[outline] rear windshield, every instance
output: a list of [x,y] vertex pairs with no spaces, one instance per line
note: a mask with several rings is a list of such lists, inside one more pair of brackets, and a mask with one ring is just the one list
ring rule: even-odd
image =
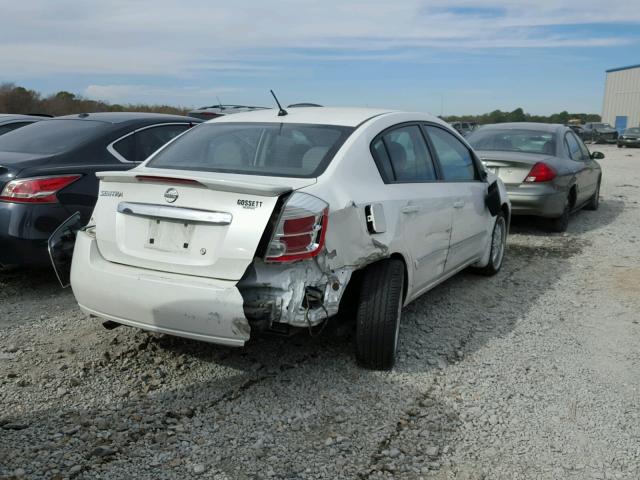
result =
[[509,151],[551,155],[555,155],[555,134],[550,132],[542,132],[530,130],[502,129],[478,129],[466,139],[472,147],[477,150]]
[[307,178],[315,177],[321,174],[354,128],[350,127],[308,124],[247,123],[214,123],[200,125],[193,128],[162,150],[147,163],[148,167],[272,176],[281,176]]
[[68,151],[97,136],[103,131],[109,128],[109,124],[101,122],[78,120],[45,120],[28,125],[0,136],[0,151],[41,154],[55,154]]

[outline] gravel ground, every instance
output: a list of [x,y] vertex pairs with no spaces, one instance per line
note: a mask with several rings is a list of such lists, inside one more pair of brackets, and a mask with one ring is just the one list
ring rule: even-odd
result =
[[264,337],[236,350],[122,328],[109,331],[77,310],[70,291],[61,291],[49,271],[21,271],[0,274],[0,478],[120,478],[309,479],[313,478],[500,479],[640,479],[639,341],[640,273],[640,151],[601,147],[608,157],[602,161],[604,179],[600,211],[575,214],[567,234],[548,234],[540,222],[521,218],[514,224],[503,272],[489,279],[463,272],[404,309],[400,360],[394,372],[366,372],[355,365],[351,339],[326,333],[318,339],[302,335],[289,339]]

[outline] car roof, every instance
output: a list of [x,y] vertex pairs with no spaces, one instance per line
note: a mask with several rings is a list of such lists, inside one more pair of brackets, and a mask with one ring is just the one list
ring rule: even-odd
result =
[[[231,116],[220,117],[209,121],[206,123],[249,122],[284,123],[319,124],[324,125],[357,126],[373,117],[389,113],[400,113],[395,110],[367,108],[337,107],[297,107],[287,110],[288,114],[285,116],[278,116],[278,109],[272,109],[255,111],[235,114]],[[422,118],[426,114],[420,114]],[[437,120],[435,116],[433,120]]]
[[200,123],[203,120],[192,117],[177,115],[141,112],[98,112],[94,113],[84,113],[57,117],[47,120],[72,119],[91,121],[99,121],[107,123],[116,124],[137,120],[141,121],[148,120],[153,120],[163,122],[177,121],[182,122],[188,121]]
[[545,132],[554,132],[568,128],[566,126],[559,124],[542,123],[532,122],[511,122],[507,123],[488,124],[482,126],[482,130],[495,129],[531,130]]

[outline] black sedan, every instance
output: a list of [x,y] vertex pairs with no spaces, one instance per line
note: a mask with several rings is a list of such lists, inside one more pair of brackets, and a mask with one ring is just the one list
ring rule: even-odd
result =
[[47,117],[31,115],[7,114],[0,114],[0,136],[14,130],[31,124],[38,121],[45,120]]
[[636,127],[627,129],[618,137],[617,144],[618,148],[633,146],[634,147],[640,147],[640,128]]
[[85,224],[89,219],[98,196],[98,181],[94,173],[103,170],[127,170],[135,166],[167,142],[202,120],[189,117],[159,114],[118,112],[84,114],[47,119],[0,136],[0,266],[19,265],[48,265],[47,240],[55,229],[73,213],[79,212]]

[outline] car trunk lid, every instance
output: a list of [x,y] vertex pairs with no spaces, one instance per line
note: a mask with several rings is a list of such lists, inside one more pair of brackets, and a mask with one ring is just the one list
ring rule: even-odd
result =
[[531,169],[536,163],[545,161],[550,158],[544,155],[502,151],[478,151],[477,153],[488,170],[499,176],[506,185],[515,185],[520,184],[524,181]]
[[15,178],[20,172],[29,167],[42,165],[55,156],[49,155],[14,152],[0,152],[0,192],[6,183]]
[[101,180],[98,202],[93,215],[96,226],[96,237],[100,252],[108,261],[155,270],[228,280],[239,280],[254,256],[280,196],[290,191],[315,183],[315,178],[306,179],[256,176],[205,172],[165,171],[153,168],[140,168],[125,172],[108,172],[97,174]]

